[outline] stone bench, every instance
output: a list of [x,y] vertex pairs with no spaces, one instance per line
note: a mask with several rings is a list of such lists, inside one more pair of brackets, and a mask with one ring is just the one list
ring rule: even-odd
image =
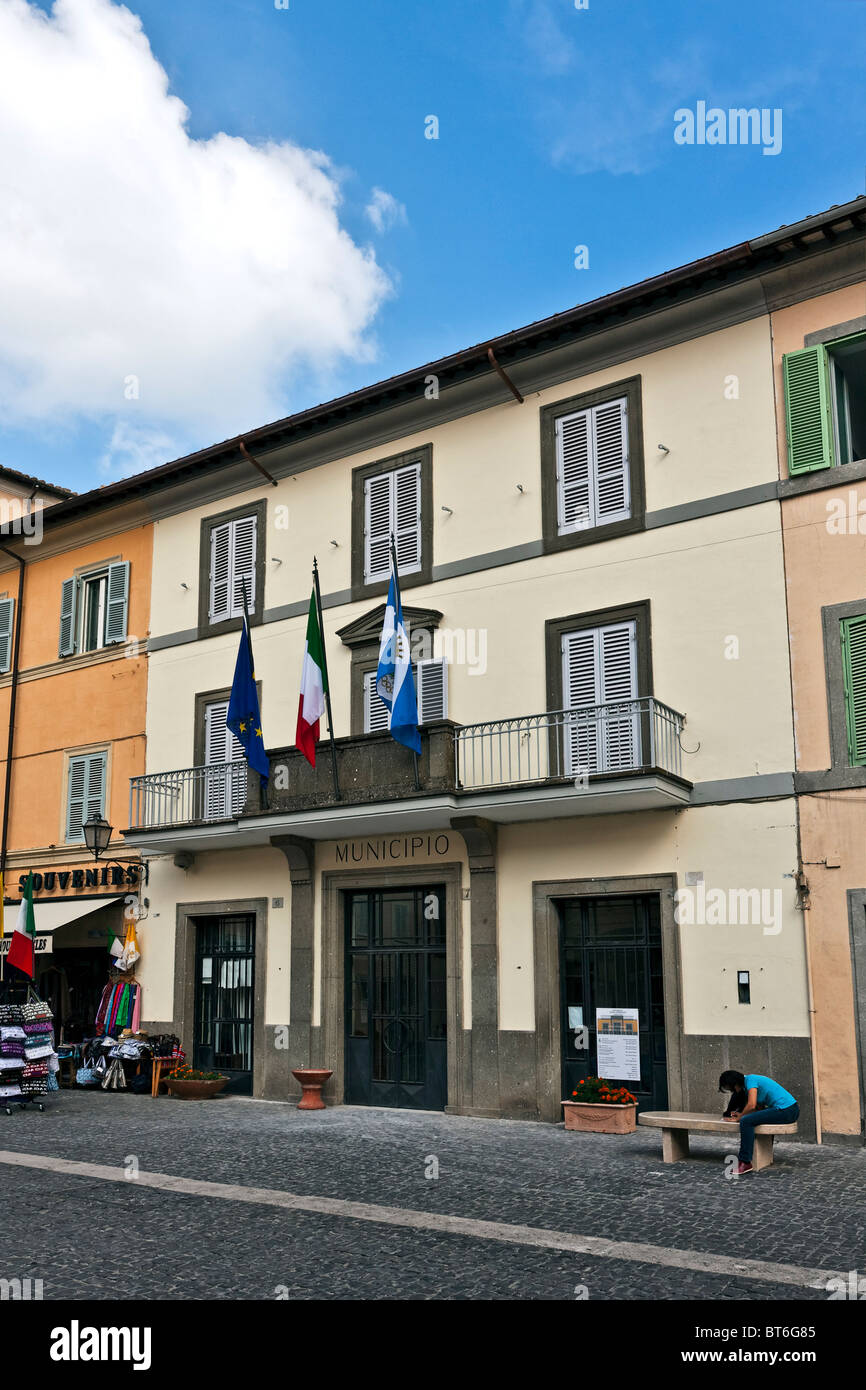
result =
[[[639,1124],[662,1129],[663,1149],[663,1162],[670,1163],[686,1159],[689,1155],[689,1132],[731,1134],[732,1144],[739,1148],[739,1123],[725,1120],[717,1115],[685,1112],[645,1112],[638,1115]],[[773,1164],[773,1136],[784,1134],[796,1134],[798,1129],[797,1121],[792,1123],[761,1125],[755,1127],[755,1144],[752,1164],[756,1171]]]

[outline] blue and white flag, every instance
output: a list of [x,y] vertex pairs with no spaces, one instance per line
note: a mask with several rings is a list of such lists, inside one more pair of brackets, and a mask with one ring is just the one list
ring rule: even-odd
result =
[[401,600],[394,556],[392,548],[390,581],[384,618],[375,688],[389,712],[389,729],[395,740],[419,753],[421,748],[415,687],[411,664],[409,643],[403,620]]

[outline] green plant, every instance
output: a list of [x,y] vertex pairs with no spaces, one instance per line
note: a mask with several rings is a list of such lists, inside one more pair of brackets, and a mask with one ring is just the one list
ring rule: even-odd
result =
[[610,1086],[604,1079],[592,1076],[578,1083],[578,1088],[572,1091],[571,1100],[580,1103],[621,1105],[636,1104],[636,1097],[624,1087]]
[[165,1075],[164,1079],[168,1081],[174,1080],[179,1081],[196,1081],[219,1080],[225,1079],[221,1073],[196,1069],[188,1066],[182,1066],[175,1069]]

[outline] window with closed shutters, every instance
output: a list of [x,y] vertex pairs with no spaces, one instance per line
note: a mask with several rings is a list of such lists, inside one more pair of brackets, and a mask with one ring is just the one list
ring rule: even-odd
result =
[[564,717],[565,766],[568,776],[583,772],[596,773],[631,769],[641,766],[640,722],[637,706],[637,638],[635,621],[629,621],[565,634],[561,640],[563,697],[566,711],[575,711],[575,718]]
[[630,515],[630,489],[627,398],[623,397],[558,417],[555,424],[558,531],[560,535],[628,519]]
[[256,604],[255,578],[257,545],[257,517],[252,515],[215,525],[211,531],[210,585],[209,620],[214,623],[242,616],[244,585],[246,588],[247,606],[251,615],[255,612]]
[[849,763],[853,765],[866,765],[866,615],[842,619],[841,629],[846,718]]
[[72,756],[68,763],[66,838],[70,843],[84,840],[83,825],[88,819],[103,817],[105,809],[107,753],[103,751],[96,753]]
[[205,709],[204,819],[225,819],[240,814],[246,799],[247,779],[247,767],[244,749],[226,724],[228,701],[219,701],[207,705]]
[[405,467],[367,477],[365,485],[364,583],[380,582],[388,579],[390,572],[390,537],[394,534],[398,568],[401,575],[421,570],[421,464],[414,463]]

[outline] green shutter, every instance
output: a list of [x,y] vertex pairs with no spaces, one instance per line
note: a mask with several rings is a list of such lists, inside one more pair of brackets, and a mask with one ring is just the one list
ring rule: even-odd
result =
[[11,667],[12,639],[14,606],[14,598],[6,598],[0,601],[0,673],[8,672]]
[[76,635],[77,599],[79,580],[74,577],[63,581],[62,586],[59,645],[59,653],[61,657],[73,654],[76,648]]
[[843,668],[849,761],[853,765],[866,765],[866,615],[841,620]]
[[831,421],[829,379],[826,348],[822,345],[812,347],[784,354],[783,361],[788,447],[788,467],[791,475],[828,468],[834,464]]
[[129,576],[129,562],[121,562],[109,565],[107,584],[107,608],[105,628],[105,645],[125,641],[127,636],[127,623]]
[[104,815],[105,798],[106,752],[69,758],[66,837],[68,842],[83,841],[83,824],[92,817]]

